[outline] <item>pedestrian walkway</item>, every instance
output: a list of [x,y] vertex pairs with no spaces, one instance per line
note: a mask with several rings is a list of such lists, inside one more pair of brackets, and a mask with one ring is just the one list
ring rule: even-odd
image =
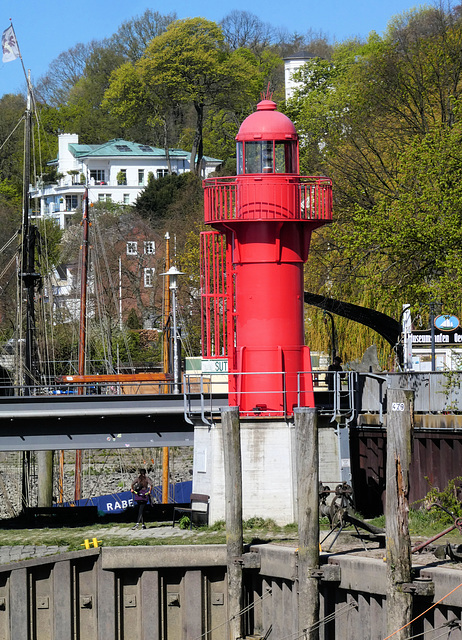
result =
[[[3,540],[6,544],[0,544],[0,566],[14,562],[36,559],[63,553],[78,549],[84,550],[86,539],[92,550],[94,538],[98,541],[98,546],[128,546],[133,544],[149,546],[159,544],[179,544],[224,543],[225,530],[180,529],[178,525],[173,527],[170,522],[160,523],[148,522],[146,529],[138,528],[133,530],[133,524],[126,523],[103,526],[96,524],[85,527],[79,528],[78,532],[71,529],[62,529],[60,537],[63,540],[69,539],[69,545],[53,545],[39,544],[21,544],[22,541],[27,542],[34,538],[39,543],[41,534],[49,532],[49,529],[24,530],[22,533],[18,530],[14,532],[14,541],[20,544],[10,544],[13,540],[11,535]],[[280,543],[290,543],[297,547],[296,535],[279,532],[258,532],[259,539],[267,538]]]
[[174,527],[170,525],[164,524],[157,526],[148,523],[145,529],[140,528],[134,529],[130,527],[122,526],[115,526],[104,530],[98,529],[89,529],[86,535],[87,538],[98,536],[105,538],[110,537],[127,537],[131,539],[174,538],[181,538],[185,539],[201,537],[201,534],[214,535],[211,531],[204,532],[187,529],[180,529],[178,526]]
[[0,565],[6,564],[23,560],[40,558],[41,557],[67,552],[68,546],[18,545],[13,546],[0,546]]

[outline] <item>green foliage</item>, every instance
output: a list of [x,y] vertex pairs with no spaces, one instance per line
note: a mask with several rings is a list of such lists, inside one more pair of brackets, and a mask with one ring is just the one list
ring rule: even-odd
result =
[[179,175],[168,175],[158,179],[149,180],[148,184],[138,197],[134,205],[137,212],[145,218],[157,223],[168,218],[178,215],[185,216],[190,209],[202,199],[202,193],[201,184],[198,178],[190,173],[184,173]]
[[277,528],[273,519],[265,519],[261,517],[254,516],[250,518],[243,522],[243,528],[252,530],[255,529],[272,529]]
[[117,182],[119,185],[123,185],[126,184],[126,173],[122,171],[119,171],[116,176]]
[[141,329],[140,321],[135,309],[132,308],[129,313],[127,319],[126,324],[127,328],[133,330],[137,330]]
[[102,106],[119,117],[126,126],[131,126],[137,121],[143,120],[156,140],[162,139],[162,146],[166,148],[172,145],[167,142],[174,134],[175,113],[184,112],[190,108],[195,121],[191,153],[190,166],[198,172],[203,155],[203,130],[207,109],[225,109],[233,111],[251,96],[255,97],[255,90],[258,84],[255,80],[256,61],[240,51],[231,52],[226,49],[220,27],[215,23],[199,18],[174,21],[168,26],[166,31],[153,39],[147,47],[143,56],[135,63],[126,63],[113,73]]
[[118,352],[120,362],[125,363],[131,362],[138,363],[148,363],[153,364],[161,362],[161,340],[159,340],[153,345],[147,345],[142,342],[139,330],[128,330],[125,336],[114,336],[112,342],[113,364],[115,367]]
[[189,529],[191,521],[189,517],[185,515],[184,515],[180,518],[179,523],[179,528],[185,530],[185,529]]
[[44,218],[39,220],[37,224],[40,241],[37,248],[40,261],[40,273],[44,275],[49,272],[60,263],[61,257],[61,243],[63,232],[60,228],[58,222],[50,218]]
[[[462,265],[460,172],[462,165],[460,111],[462,64],[459,53],[462,42],[462,22],[457,11],[439,7],[414,10],[395,19],[384,37],[372,33],[367,42],[350,41],[334,45],[331,60],[313,59],[298,73],[303,86],[285,108],[301,133],[300,160],[303,173],[327,175],[333,179],[335,223],[313,235],[306,285],[308,290],[382,311],[398,319],[404,302],[417,307],[432,300],[443,300],[443,312],[460,313],[462,306]],[[342,351],[359,351],[359,344],[366,347],[376,340],[373,333],[357,324],[336,317],[336,325],[342,338],[339,342]],[[319,314],[310,310],[309,333],[326,334]],[[388,347],[377,342],[383,365]]]
[[[11,187],[16,191],[16,195],[21,194],[22,190],[23,162],[23,151],[24,125],[20,122],[23,117],[26,105],[24,96],[17,94],[5,94],[0,99],[0,140],[1,144],[0,155],[0,184],[5,183],[7,190]],[[7,195],[7,191],[3,191],[3,197]]]
[[459,497],[462,492],[462,475],[449,481],[446,487],[441,491],[436,487],[432,487],[427,494],[425,498],[425,503],[428,509],[434,503],[443,507],[452,514],[453,517],[438,507],[432,507],[431,514],[431,519],[435,522],[445,525],[454,523],[454,518],[458,518],[462,517],[462,503]]
[[226,524],[224,520],[220,520],[218,521],[217,521],[208,527],[209,530],[212,531],[222,531],[226,529]]
[[6,207],[11,208],[15,208],[18,212],[21,210],[22,194],[21,186],[17,182],[16,184],[10,180],[4,180],[0,182],[0,207],[4,208]]

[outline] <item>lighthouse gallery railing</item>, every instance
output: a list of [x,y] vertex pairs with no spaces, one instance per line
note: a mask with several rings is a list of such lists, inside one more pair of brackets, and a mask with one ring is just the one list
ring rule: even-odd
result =
[[[211,223],[231,220],[235,221],[264,220],[330,220],[332,216],[332,184],[330,178],[275,174],[265,176],[264,182],[261,175],[254,175],[232,178],[210,178],[203,181],[205,223]],[[253,204],[242,209],[239,205],[239,199],[241,195],[244,202]],[[282,183],[286,188],[281,190]]]

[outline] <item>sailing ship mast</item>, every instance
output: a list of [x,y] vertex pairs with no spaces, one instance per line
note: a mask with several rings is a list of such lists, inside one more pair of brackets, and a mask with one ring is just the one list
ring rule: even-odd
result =
[[[167,275],[164,276],[164,324],[163,347],[163,370],[166,375],[169,371],[170,354],[169,343],[169,332],[167,326],[170,319],[170,277]],[[168,504],[169,482],[169,447],[163,447],[162,454],[162,504]],[[165,271],[168,272],[170,268],[170,236],[168,232],[165,235],[166,246],[165,265]]]
[[26,290],[26,326],[24,363],[25,367],[24,374],[25,395],[30,395],[30,388],[34,382],[34,372],[36,365],[34,361],[35,315],[35,288],[42,278],[35,270],[35,247],[37,235],[37,228],[30,224],[30,198],[29,194],[30,184],[30,169],[31,159],[30,155],[32,122],[30,70],[27,79],[27,99],[25,117],[25,140],[24,163],[23,206],[22,226],[23,230],[21,271],[20,276]]
[[[33,357],[35,332],[35,309],[34,305],[35,287],[40,281],[40,275],[35,272],[35,243],[37,235],[36,227],[30,226],[30,196],[29,191],[30,187],[31,143],[32,116],[31,107],[31,89],[30,70],[27,75],[11,19],[11,25],[2,33],[2,62],[9,62],[20,59],[27,85],[27,96],[25,118],[24,176],[23,191],[22,232],[22,251],[19,275],[19,279],[27,292],[26,301],[26,328],[24,360],[21,352],[20,357],[21,365],[24,365],[24,378],[20,372],[20,382],[24,384],[23,391],[24,395],[30,395],[33,379],[34,366]],[[23,509],[29,505],[30,451],[23,451],[22,491],[22,505]],[[22,325],[22,317],[19,325]]]
[[[87,302],[88,268],[89,250],[89,206],[88,189],[86,188],[84,193],[83,202],[83,216],[82,220],[83,232],[83,239],[81,257],[81,274],[80,297],[79,347],[78,352],[78,376],[85,376],[86,360],[87,330],[86,316]],[[82,450],[76,450],[75,465],[75,475],[74,498],[76,501],[81,499]],[[84,387],[78,387],[78,395],[84,395]]]

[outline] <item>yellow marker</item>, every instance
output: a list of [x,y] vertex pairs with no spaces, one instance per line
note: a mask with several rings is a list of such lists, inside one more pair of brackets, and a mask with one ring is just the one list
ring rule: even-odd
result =
[[95,536],[90,543],[90,540],[85,538],[84,543],[83,543],[79,546],[84,546],[86,550],[87,549],[90,549],[92,544],[94,548],[98,548],[100,543],[103,541],[101,540],[97,540],[97,538]]

